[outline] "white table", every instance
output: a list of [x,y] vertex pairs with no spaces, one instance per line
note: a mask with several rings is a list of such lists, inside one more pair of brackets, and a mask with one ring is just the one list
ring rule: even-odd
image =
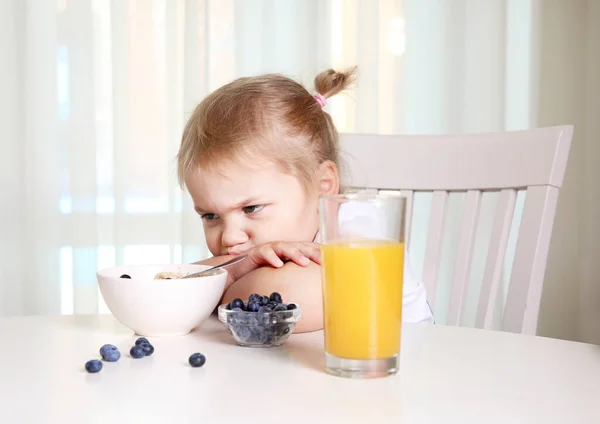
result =
[[[151,339],[156,349],[154,356],[135,360],[130,358],[128,352],[136,337],[109,315],[95,316],[52,316],[0,318],[0,423],[244,423],[568,423],[600,423],[600,347],[544,338],[454,327],[405,325],[400,372],[397,376],[376,380],[348,380],[324,374],[323,332],[292,336],[283,347],[271,349],[238,348],[218,321],[212,317],[189,336]],[[99,374],[87,374],[83,367],[87,360],[99,357],[98,350],[105,342],[117,345],[122,353],[120,362],[106,364]],[[190,354],[198,351],[206,354],[207,362],[203,368],[193,369],[186,363]]]

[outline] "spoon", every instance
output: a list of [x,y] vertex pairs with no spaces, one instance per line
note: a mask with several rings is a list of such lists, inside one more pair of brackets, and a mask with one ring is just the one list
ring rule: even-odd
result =
[[182,277],[182,279],[190,278],[194,278],[208,274],[218,269],[226,267],[240,262],[246,259],[248,255],[242,255],[234,258],[221,264],[196,273],[190,274],[186,276]]

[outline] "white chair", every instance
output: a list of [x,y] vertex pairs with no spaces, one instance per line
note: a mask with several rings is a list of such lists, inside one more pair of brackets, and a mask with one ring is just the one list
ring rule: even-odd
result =
[[449,194],[455,192],[465,192],[465,201],[453,275],[451,279],[447,324],[459,326],[464,307],[467,282],[470,275],[476,232],[483,193],[489,191],[500,192],[498,200],[475,318],[475,327],[487,329],[492,327],[510,230],[518,191],[526,189],[526,198],[520,224],[513,265],[501,320],[501,330],[529,334],[536,334],[539,309],[546,263],[559,190],[563,182],[573,131],[572,125],[523,131],[462,135],[445,135],[435,136],[340,134],[340,141],[343,160],[349,167],[350,176],[344,183],[349,189],[384,190],[401,191],[407,198],[407,238],[409,238],[415,193],[433,192],[426,242],[422,278],[434,311],[444,232],[444,226]]

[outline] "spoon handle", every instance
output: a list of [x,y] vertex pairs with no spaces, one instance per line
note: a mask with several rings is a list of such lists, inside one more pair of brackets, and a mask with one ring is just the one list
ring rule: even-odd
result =
[[190,278],[194,278],[202,275],[219,268],[224,268],[228,266],[233,265],[242,261],[246,259],[248,255],[242,255],[231,259],[221,264],[193,274],[190,274],[186,276],[182,277],[183,279]]

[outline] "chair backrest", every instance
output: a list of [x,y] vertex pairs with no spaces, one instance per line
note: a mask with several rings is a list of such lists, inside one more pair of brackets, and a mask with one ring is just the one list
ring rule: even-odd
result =
[[521,131],[479,134],[426,136],[349,134],[340,134],[342,159],[348,167],[349,177],[342,179],[346,189],[387,190],[399,191],[407,197],[407,242],[409,242],[415,195],[420,192],[432,192],[432,197],[423,264],[422,276],[434,313],[448,200],[451,193],[462,192],[465,198],[450,288],[447,324],[460,325],[471,267],[483,193],[491,191],[499,193],[476,310],[474,326],[478,328],[492,328],[507,248],[518,191],[526,191],[510,279],[502,313],[500,329],[513,332],[535,334],[547,257],[559,190],[562,185],[573,133],[572,125]]

